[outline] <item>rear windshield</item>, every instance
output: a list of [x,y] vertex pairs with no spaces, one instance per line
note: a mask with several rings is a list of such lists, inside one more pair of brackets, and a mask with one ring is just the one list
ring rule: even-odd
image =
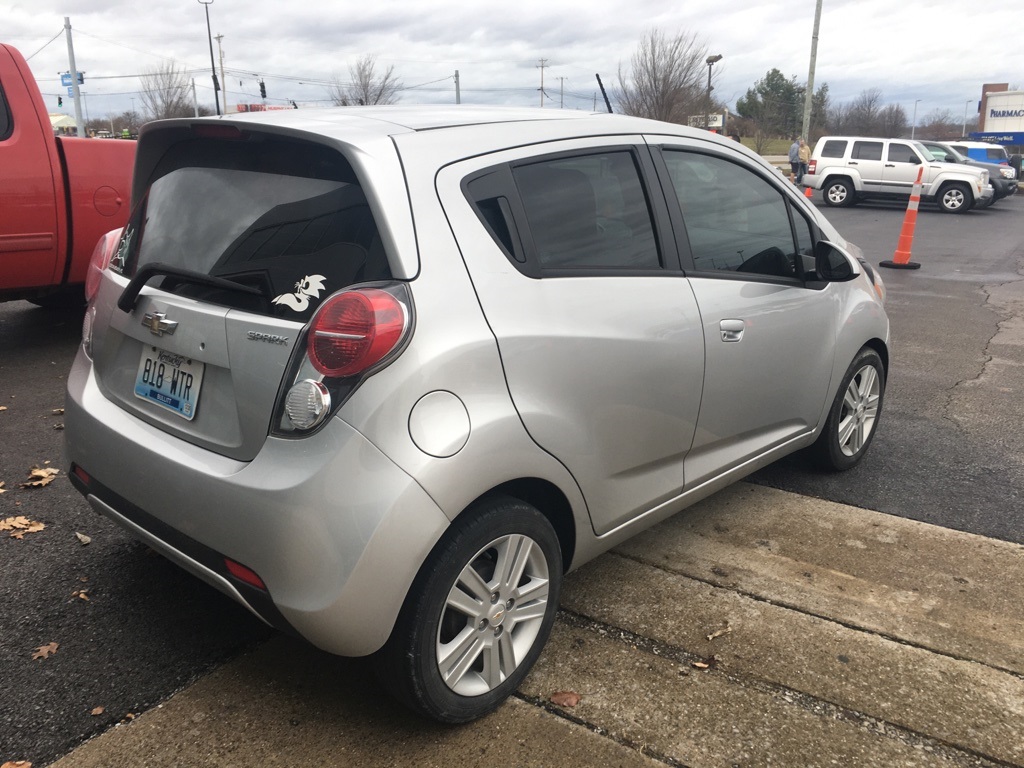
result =
[[203,285],[173,277],[155,277],[150,283],[167,291],[214,303],[297,320],[307,320],[325,297],[354,283],[391,277],[374,218],[351,167],[340,154],[328,148],[289,140],[271,139],[254,143],[196,139],[173,145],[158,166],[143,198],[126,226],[119,252],[111,267],[130,277],[142,266],[157,263],[210,275],[259,289],[260,296]]

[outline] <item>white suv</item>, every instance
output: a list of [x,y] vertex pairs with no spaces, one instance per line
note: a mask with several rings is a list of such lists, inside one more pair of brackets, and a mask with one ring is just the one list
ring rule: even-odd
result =
[[935,161],[925,147],[916,141],[862,137],[822,137],[815,145],[807,172],[800,181],[804,186],[823,191],[824,202],[831,206],[850,206],[863,199],[908,199],[919,172],[923,166],[921,199],[936,202],[943,212],[962,213],[971,209],[977,201],[990,198],[994,195],[987,170]]

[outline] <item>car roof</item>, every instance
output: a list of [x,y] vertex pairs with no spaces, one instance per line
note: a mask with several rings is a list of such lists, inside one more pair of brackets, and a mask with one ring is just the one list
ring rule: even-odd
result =
[[141,137],[157,131],[210,122],[236,125],[244,130],[249,124],[270,132],[316,136],[338,141],[349,146],[364,146],[402,135],[441,131],[457,132],[481,125],[519,129],[537,139],[570,137],[583,135],[664,134],[729,142],[729,138],[700,129],[632,116],[578,110],[462,105],[392,105],[385,106],[282,109],[199,118],[185,118],[152,122],[143,127]]

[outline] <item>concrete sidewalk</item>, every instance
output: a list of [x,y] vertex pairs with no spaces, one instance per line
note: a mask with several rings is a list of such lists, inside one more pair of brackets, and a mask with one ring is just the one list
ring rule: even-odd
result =
[[[379,691],[362,662],[332,658],[282,636],[219,669],[158,707],[98,737],[54,764],[60,768],[167,766],[585,766],[1024,766],[1024,547],[752,485],[740,483],[627,543],[567,578],[561,614],[547,649],[518,696],[486,719],[455,729],[424,722],[404,712]],[[581,695],[575,707],[555,705],[550,696],[564,690]]]

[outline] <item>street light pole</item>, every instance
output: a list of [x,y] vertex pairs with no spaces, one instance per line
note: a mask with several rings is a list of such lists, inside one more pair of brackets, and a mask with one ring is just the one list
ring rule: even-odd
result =
[[705,130],[709,130],[710,126],[711,93],[712,89],[711,79],[712,79],[712,66],[724,57],[720,54],[716,54],[707,57],[706,62],[708,66],[708,71],[707,94],[706,93],[707,102],[705,114]]
[[922,99],[916,99],[914,105],[914,109],[912,122],[912,126],[911,139],[913,140],[915,136],[916,126],[917,105]]
[[967,120],[968,108],[970,104],[973,99],[969,99],[965,101],[964,119],[963,117],[962,135],[961,133],[962,138],[966,138],[966,128]]
[[199,3],[204,5],[205,9],[208,34],[212,78],[214,89],[215,103],[217,115],[222,115],[218,94],[219,86],[217,76],[212,44],[212,35],[209,16],[209,6],[215,0],[197,0]]

